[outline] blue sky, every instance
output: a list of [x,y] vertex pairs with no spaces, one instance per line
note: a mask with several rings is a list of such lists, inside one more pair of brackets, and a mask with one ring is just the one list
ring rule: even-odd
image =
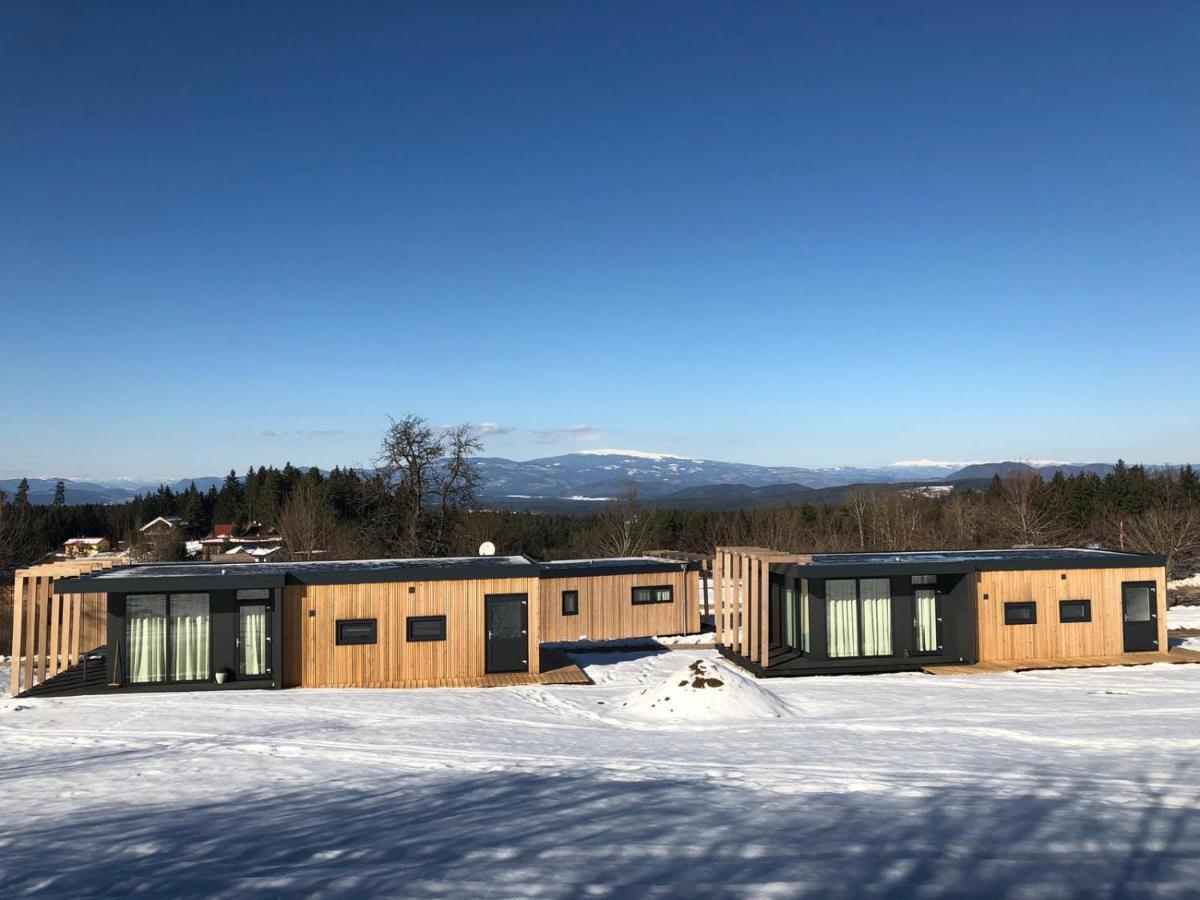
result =
[[368,463],[388,417],[415,410],[436,422],[491,422],[487,453],[523,458],[607,445],[778,465],[878,464],[906,458],[1199,461],[1200,311],[1200,6],[1193,3],[326,4],[26,3],[0,8],[0,331],[0,475],[190,476],[267,463]]

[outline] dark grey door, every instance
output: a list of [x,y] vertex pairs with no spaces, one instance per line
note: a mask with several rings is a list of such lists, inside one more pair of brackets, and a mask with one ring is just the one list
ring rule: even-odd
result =
[[1158,651],[1158,618],[1156,588],[1155,582],[1127,582],[1122,584],[1122,608],[1125,652]]
[[486,658],[485,663],[486,673],[524,672],[528,670],[528,600],[526,594],[485,595]]

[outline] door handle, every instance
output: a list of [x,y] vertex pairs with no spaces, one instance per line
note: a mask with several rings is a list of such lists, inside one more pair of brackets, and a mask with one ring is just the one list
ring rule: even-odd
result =
[[489,629],[487,632],[487,637],[489,641],[492,640],[493,636],[493,632]]

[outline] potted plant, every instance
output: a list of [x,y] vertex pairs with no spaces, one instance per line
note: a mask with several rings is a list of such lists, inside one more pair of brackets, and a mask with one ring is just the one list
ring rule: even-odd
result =
[[223,684],[232,677],[233,673],[231,669],[227,667],[221,667],[216,670],[215,676],[216,683],[220,685]]

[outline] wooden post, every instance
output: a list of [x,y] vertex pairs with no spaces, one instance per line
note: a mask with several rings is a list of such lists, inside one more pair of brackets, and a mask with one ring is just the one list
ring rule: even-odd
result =
[[46,600],[50,624],[48,633],[47,660],[47,678],[53,678],[59,673],[59,643],[61,635],[60,621],[61,617],[61,604],[52,592],[53,582],[49,583]]
[[760,580],[760,622],[759,626],[761,650],[761,663],[764,669],[769,665],[770,629],[770,616],[771,612],[770,597],[770,581],[769,562],[765,560],[762,563],[762,576]]
[[745,554],[744,562],[746,574],[745,583],[745,636],[746,648],[743,655],[756,662],[759,658],[757,638],[757,559],[749,554]]
[[23,639],[24,613],[24,578],[19,570],[14,577],[12,653],[10,662],[11,668],[11,687],[10,696],[15,697],[20,691],[20,681]]
[[26,582],[25,589],[26,607],[25,611],[26,635],[23,666],[24,674],[24,685],[26,690],[33,686],[34,660],[36,651],[37,615],[37,583],[40,579],[35,575],[30,575]]
[[722,577],[723,573],[723,553],[719,548],[715,548],[714,555],[712,581],[712,599],[714,622],[716,633],[716,642],[720,645],[727,645],[726,632],[724,625],[724,605]]

